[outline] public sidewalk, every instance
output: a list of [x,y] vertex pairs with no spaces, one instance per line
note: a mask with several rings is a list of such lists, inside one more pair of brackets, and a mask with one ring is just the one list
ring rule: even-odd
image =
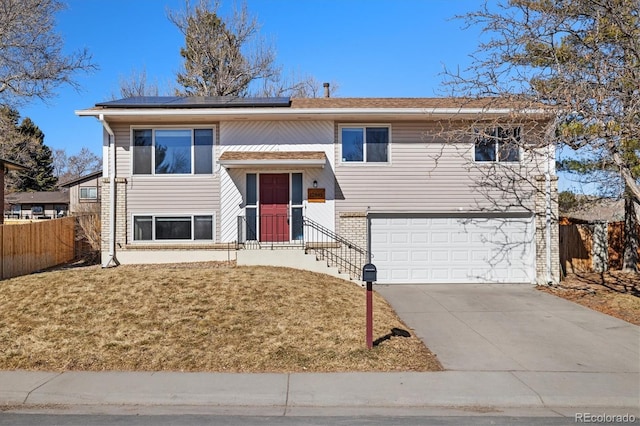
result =
[[572,416],[577,412],[631,414],[640,418],[637,395],[640,376],[628,373],[522,372],[452,371],[421,373],[327,373],[265,374],[102,372],[75,372],[53,373],[16,371],[0,373],[0,404],[17,411],[57,409],[74,412],[102,412],[116,409],[143,413],[158,407],[166,411],[189,413],[215,412],[269,415],[307,415],[311,414],[342,415],[350,413],[377,415],[401,412],[405,415],[461,411],[468,415],[476,414],[525,413],[548,416]]

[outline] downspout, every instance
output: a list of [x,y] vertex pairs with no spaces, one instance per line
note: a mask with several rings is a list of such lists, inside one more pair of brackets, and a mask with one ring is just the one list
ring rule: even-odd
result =
[[110,266],[115,266],[119,265],[115,255],[115,247],[116,243],[115,238],[116,225],[115,227],[116,210],[115,201],[116,203],[115,190],[115,174],[116,170],[115,159],[115,135],[109,124],[104,119],[104,114],[99,114],[99,120],[108,134],[109,142],[109,196],[109,223],[110,227],[109,232],[109,246],[108,259],[102,263],[102,267],[106,268]]
[[551,264],[552,266],[551,257],[551,160],[551,143],[547,142],[547,156],[545,170],[545,210],[546,230],[545,234],[546,240],[546,284],[552,284]]

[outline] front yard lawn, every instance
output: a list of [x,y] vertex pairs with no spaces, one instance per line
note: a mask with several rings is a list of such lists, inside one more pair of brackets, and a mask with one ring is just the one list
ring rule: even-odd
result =
[[611,271],[604,273],[582,273],[569,275],[556,287],[537,287],[544,291],[623,320],[636,325],[640,325],[640,275],[625,273],[618,271]]
[[354,284],[325,275],[285,268],[263,267],[240,267],[224,263],[195,263],[175,265],[124,266],[106,269],[95,266],[42,273],[0,281],[0,369],[17,369],[54,371],[71,370],[101,371],[105,370],[247,372],[432,371],[442,369],[437,359],[417,337],[389,336],[393,327],[408,330],[380,295],[374,294],[374,338],[382,342],[372,350],[367,350],[365,342],[365,290]]

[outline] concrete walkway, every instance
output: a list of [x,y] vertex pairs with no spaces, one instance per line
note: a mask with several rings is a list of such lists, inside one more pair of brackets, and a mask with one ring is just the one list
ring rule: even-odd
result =
[[74,412],[110,412],[231,413],[265,415],[462,415],[572,416],[579,412],[640,415],[640,328],[540,292],[529,286],[464,285],[460,286],[377,286],[377,290],[390,301],[402,318],[440,359],[447,371],[428,373],[364,373],[228,374],[211,373],[75,372],[54,373],[17,371],[0,373],[0,404],[16,411],[68,410]]

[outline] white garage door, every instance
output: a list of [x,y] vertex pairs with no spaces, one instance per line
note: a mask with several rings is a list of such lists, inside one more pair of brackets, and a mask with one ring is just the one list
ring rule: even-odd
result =
[[532,217],[493,217],[482,218],[453,217],[371,217],[371,243],[372,261],[378,269],[378,283],[477,283],[492,282],[515,283],[533,283],[535,279],[535,254],[534,225]]

